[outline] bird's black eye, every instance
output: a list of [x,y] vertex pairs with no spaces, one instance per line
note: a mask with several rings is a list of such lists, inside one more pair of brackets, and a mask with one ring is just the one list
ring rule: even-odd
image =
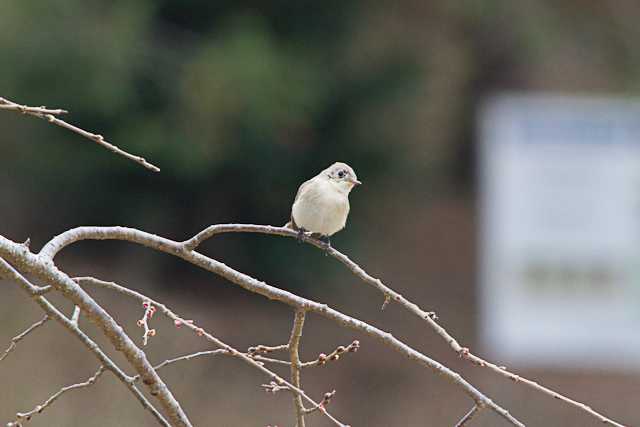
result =
[[345,176],[345,172],[346,171],[342,170],[338,172],[338,176],[339,178],[343,178]]

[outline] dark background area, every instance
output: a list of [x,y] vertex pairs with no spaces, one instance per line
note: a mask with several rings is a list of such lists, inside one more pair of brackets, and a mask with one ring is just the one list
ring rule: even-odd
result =
[[[489,95],[504,90],[635,95],[640,87],[639,3],[634,1],[398,1],[394,2],[356,1],[63,1],[54,3],[10,0],[0,3],[0,95],[16,102],[71,110],[67,119],[162,167],[157,175],[78,136],[39,120],[7,112],[0,114],[0,234],[20,242],[30,237],[35,250],[60,231],[79,225],[125,225],[182,240],[211,224],[229,222],[284,225],[298,185],[335,161],[346,161],[365,184],[352,193],[348,227],[332,239],[334,246],[426,310],[435,310],[446,328],[464,344],[476,349],[477,215],[475,120],[478,108]],[[383,327],[459,372],[530,426],[594,426],[600,424],[581,412],[461,361],[423,324],[393,305],[381,313],[382,298],[331,258],[293,240],[260,235],[226,235],[207,242],[201,251],[246,273]],[[355,426],[452,426],[471,405],[458,388],[372,341],[311,315],[302,342],[304,360],[359,338],[362,350],[336,363],[303,373],[304,388],[315,397],[334,388],[339,392],[329,408],[339,418]],[[115,281],[150,294],[237,348],[286,342],[292,317],[289,309],[244,291],[176,259],[122,242],[84,242],[62,252],[57,264],[71,275],[88,274]],[[201,359],[166,369],[164,376],[196,426],[293,425],[291,396],[265,394],[259,386],[266,379],[237,360]],[[0,422],[8,422],[16,411],[29,410],[63,385],[87,379],[97,368],[96,361],[67,333],[52,322],[28,338],[0,366]],[[65,396],[31,424],[53,426],[155,425],[153,420],[108,373],[92,388]],[[640,424],[636,403],[640,392],[638,373],[533,370],[521,365],[520,371],[629,425]],[[3,283],[0,299],[0,345],[41,317],[38,311],[13,284]],[[208,346],[157,317],[157,334],[146,349],[153,363]],[[104,291],[91,291],[140,342],[135,323],[143,312],[136,304]],[[487,410],[472,425],[496,426],[505,424]],[[330,425],[317,414],[307,420],[310,426]]]

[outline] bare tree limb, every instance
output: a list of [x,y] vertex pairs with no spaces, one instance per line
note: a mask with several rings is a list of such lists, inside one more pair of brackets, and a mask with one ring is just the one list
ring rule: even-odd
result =
[[0,361],[4,360],[9,354],[11,352],[15,349],[19,341],[23,339],[30,333],[47,322],[49,320],[49,316],[45,315],[41,320],[35,323],[18,335],[12,338],[9,346],[1,356],[0,354]]
[[334,361],[338,360],[343,354],[348,352],[353,353],[357,352],[360,347],[359,341],[355,339],[352,343],[347,346],[338,346],[337,348],[327,355],[321,353],[315,360],[307,362],[303,362],[301,365],[302,368],[325,365],[328,361]]
[[[164,315],[173,320],[176,326],[183,326],[193,331],[199,336],[203,337],[225,351],[224,354],[238,358],[246,363],[262,372],[280,385],[288,388],[288,390],[304,399],[313,405],[319,405],[315,401],[308,396],[302,389],[288,382],[274,372],[264,367],[262,363],[253,359],[250,355],[241,352],[229,345],[225,343],[202,328],[198,326],[192,321],[186,320],[175,313],[165,305],[148,297],[138,292],[112,282],[108,282],[91,277],[80,277],[72,279],[83,286],[93,285],[113,290],[120,293],[134,298],[141,302],[146,302],[158,308]],[[330,414],[324,410],[323,414],[332,421],[335,425],[345,427],[345,425]]]
[[143,338],[143,344],[145,347],[148,343],[148,338],[156,334],[156,330],[149,327],[149,321],[154,314],[156,310],[154,306],[150,302],[146,301],[142,303],[145,310],[143,316],[137,323],[138,327],[143,327],[144,331]]
[[0,110],[11,111],[19,112],[23,114],[38,115],[38,116],[50,114],[51,115],[59,115],[66,114],[69,112],[67,110],[59,109],[49,109],[44,106],[38,107],[31,107],[14,103],[4,98],[0,98]]
[[[53,263],[33,254],[24,245],[14,244],[10,251],[0,256],[13,262],[17,269],[31,273],[44,282],[50,284],[63,293],[67,298],[80,307],[85,316],[96,324],[118,351],[122,353],[138,374],[142,376],[143,382],[149,389],[151,395],[155,396],[165,410],[172,424],[178,427],[190,427],[191,423],[180,405],[164,382],[155,371],[144,353],[130,338],[117,323],[114,318],[68,276],[57,268]],[[0,235],[0,246],[4,246],[3,242],[11,242]],[[16,257],[18,251],[20,256]]]
[[102,135],[91,133],[56,117],[58,115],[67,113],[67,110],[57,109],[48,109],[45,107],[31,107],[15,103],[4,98],[0,98],[0,110],[14,111],[47,120],[49,122],[78,134],[100,145],[110,151],[137,163],[149,170],[156,172],[161,171],[158,167],[148,162],[145,158],[131,154],[106,141]]
[[[155,366],[154,369],[157,371],[169,365],[182,361],[188,361],[197,358],[207,356],[228,355],[228,351],[225,349],[218,349],[212,350],[202,351],[168,359]],[[133,380],[138,380],[140,376],[135,376]]]
[[[320,353],[317,358],[311,361],[301,362],[300,367],[302,368],[306,368],[325,365],[328,361],[335,361],[340,359],[344,353],[354,353],[358,351],[360,347],[359,340],[355,340],[347,346],[339,346],[330,353],[328,355],[324,353]],[[251,357],[256,360],[264,362],[291,366],[291,362],[287,361],[263,356],[258,353],[255,352],[251,353],[246,353]]]
[[[386,285],[379,279],[373,277],[346,255],[332,247],[327,248],[325,244],[307,235],[302,236],[303,241],[323,250],[346,266],[352,273],[369,285],[375,288],[383,294],[384,298],[383,308],[392,300],[424,321],[461,357],[480,367],[484,367],[517,383],[521,383],[535,390],[582,410],[603,423],[619,427],[625,426],[601,414],[590,407],[546,387],[534,381],[518,375],[509,371],[504,367],[485,360],[471,353],[468,348],[460,345],[455,338],[436,322],[435,313],[424,311],[420,307]],[[298,233],[288,228],[247,224],[221,224],[210,226],[183,243],[188,249],[194,249],[208,239],[218,234],[227,233],[256,233],[289,237],[294,238],[299,238]]]
[[149,410],[159,423],[166,427],[171,427],[171,425],[134,385],[131,377],[126,374],[101,350],[99,346],[45,298],[38,293],[40,288],[34,285],[30,282],[2,258],[0,258],[0,274],[18,283],[25,292],[31,296],[47,315],[55,320],[77,337],[88,350],[130,390],[142,405],[144,409]]
[[467,425],[469,421],[471,421],[479,412],[481,408],[477,405],[474,405],[470,410],[455,426],[456,427],[463,427]]
[[105,370],[104,366],[100,366],[96,373],[88,379],[86,381],[63,387],[57,392],[48,398],[47,400],[30,411],[22,413],[17,413],[14,421],[7,424],[7,427],[16,427],[21,426],[24,421],[30,421],[33,415],[42,413],[46,409],[61,396],[65,393],[73,390],[90,387],[96,382],[99,377],[103,374]]
[[[137,243],[147,247],[179,257],[193,264],[223,277],[247,290],[284,303],[294,308],[319,314],[344,326],[364,333],[374,338],[408,358],[442,376],[461,388],[464,392],[478,404],[486,406],[512,424],[519,426],[524,425],[512,416],[507,410],[498,405],[468,382],[458,373],[412,348],[389,333],[381,330],[367,323],[344,314],[327,306],[301,297],[265,283],[231,268],[223,263],[207,257],[186,247],[184,242],[178,242],[138,230],[124,227],[79,227],[67,231],[55,237],[46,244],[37,256],[31,254],[35,259],[28,257],[30,262],[46,264],[52,262],[53,257],[63,248],[75,242],[83,240],[122,240]],[[17,244],[0,236],[0,256],[11,256],[11,246]],[[266,227],[272,230],[276,230],[278,234],[287,235],[291,230],[275,227]],[[260,226],[249,226],[259,230]]]
[[79,319],[80,315],[80,310],[79,306],[75,305],[74,308],[74,310],[72,314],[71,321],[74,325],[78,326]]
[[[299,356],[299,348],[305,317],[305,311],[301,310],[296,310],[290,338],[288,345],[290,356],[291,366],[290,364],[291,377],[291,381],[293,385],[299,388],[301,387],[300,372],[301,368],[301,364]],[[297,427],[305,427],[305,421],[304,417],[305,411],[301,396],[294,394],[293,397],[296,414]]]
[[288,350],[290,344],[285,344],[281,345],[273,346],[259,345],[248,348],[248,354],[253,355],[266,354],[278,351]]
[[327,405],[330,403],[331,399],[335,396],[337,390],[333,390],[333,391],[325,393],[323,397],[323,399],[319,404],[314,407],[306,409],[305,408],[305,413],[308,414],[312,413],[319,410],[321,411],[325,410]]

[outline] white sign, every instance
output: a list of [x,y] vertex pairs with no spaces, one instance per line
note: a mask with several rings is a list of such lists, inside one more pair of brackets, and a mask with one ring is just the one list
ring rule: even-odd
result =
[[480,117],[481,161],[480,171],[482,212],[481,257],[481,337],[485,354],[506,364],[533,367],[640,369],[640,103],[622,99],[548,96],[501,96],[486,104]]

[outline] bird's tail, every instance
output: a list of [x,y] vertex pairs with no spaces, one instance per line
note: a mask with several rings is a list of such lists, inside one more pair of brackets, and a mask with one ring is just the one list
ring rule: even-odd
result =
[[297,231],[298,231],[299,227],[295,223],[293,219],[292,219],[282,227],[291,229]]

